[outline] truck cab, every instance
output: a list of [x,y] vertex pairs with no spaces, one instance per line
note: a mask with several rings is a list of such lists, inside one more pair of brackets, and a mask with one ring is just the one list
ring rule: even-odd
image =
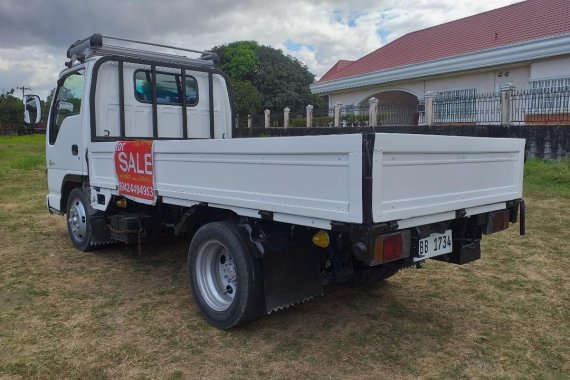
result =
[[[217,57],[211,53],[182,49],[203,56],[196,59],[175,55],[103,45],[103,36],[96,34],[71,46],[68,52],[69,68],[61,72],[50,110],[46,147],[49,194],[47,198],[48,208],[53,212],[64,213],[69,189],[88,177],[89,148],[93,143],[117,141],[123,139],[152,140],[231,138],[232,116],[231,88],[226,75],[215,68],[214,62]],[[111,41],[121,42],[122,39],[105,37]]]

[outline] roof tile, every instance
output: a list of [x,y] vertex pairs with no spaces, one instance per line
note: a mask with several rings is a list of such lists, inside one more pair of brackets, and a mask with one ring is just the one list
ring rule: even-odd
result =
[[570,0],[529,0],[421,30],[409,33],[353,62],[340,60],[318,81],[322,82],[428,61],[469,53],[556,35],[570,33]]

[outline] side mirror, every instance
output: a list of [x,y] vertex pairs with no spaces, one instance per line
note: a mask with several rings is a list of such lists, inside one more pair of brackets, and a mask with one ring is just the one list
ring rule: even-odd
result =
[[40,99],[37,95],[26,95],[24,101],[24,123],[28,125],[34,125],[40,122],[41,118],[42,109]]

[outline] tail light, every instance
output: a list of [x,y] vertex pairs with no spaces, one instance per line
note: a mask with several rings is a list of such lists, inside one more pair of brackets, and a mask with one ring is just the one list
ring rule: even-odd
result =
[[402,258],[409,257],[410,253],[410,232],[408,231],[397,232],[397,233],[382,235],[378,236],[375,241],[374,252],[374,258],[370,265],[375,265],[386,262],[397,260]]

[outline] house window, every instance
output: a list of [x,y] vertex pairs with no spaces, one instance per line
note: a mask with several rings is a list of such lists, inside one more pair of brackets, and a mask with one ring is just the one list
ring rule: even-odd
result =
[[542,80],[534,80],[530,81],[530,88],[534,90],[551,90],[566,91],[570,90],[570,76],[565,78],[552,79]]
[[464,89],[444,91],[438,92],[435,101],[435,111],[436,121],[443,122],[473,122],[476,118],[476,88],[471,89]]
[[570,77],[563,78],[539,80],[530,81],[529,86],[530,90],[529,113],[541,113],[564,112],[568,112],[570,109],[570,98],[568,94],[570,91]]
[[[181,105],[182,94],[181,85],[181,75],[177,74],[161,73],[156,73],[156,82],[157,104],[168,105]],[[145,70],[137,70],[135,73],[135,97],[139,102],[146,103],[152,103],[152,78],[151,71]],[[198,89],[196,79],[191,76],[186,76],[186,98],[187,106],[195,106],[198,102]]]

